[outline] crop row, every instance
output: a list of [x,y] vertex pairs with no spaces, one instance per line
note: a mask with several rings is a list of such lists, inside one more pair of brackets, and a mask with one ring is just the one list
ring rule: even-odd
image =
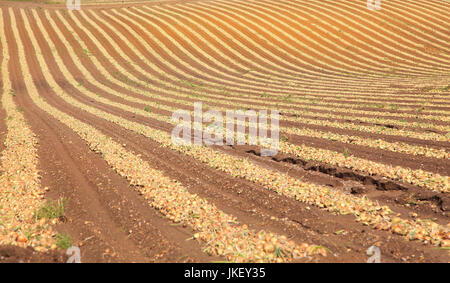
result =
[[[325,138],[335,140],[342,142],[352,143],[384,149],[391,150],[398,152],[407,153],[417,155],[423,155],[438,158],[447,158],[448,154],[444,150],[440,150],[409,145],[405,143],[389,143],[382,140],[362,139],[361,137],[340,135],[329,132],[314,131],[306,128],[301,129],[293,128],[282,128],[282,131],[289,133],[306,135],[311,135],[315,137]],[[176,108],[157,103],[139,99],[124,95],[111,89],[105,89],[109,92],[125,100],[142,104],[172,112],[176,110]],[[171,123],[170,117],[155,114],[142,111],[138,111],[130,107],[123,107],[119,104],[114,104],[114,106],[142,115],[166,122]],[[154,98],[176,103],[180,102],[179,100],[150,94],[141,91],[141,94]],[[82,64],[77,64],[83,74],[91,83],[95,84],[95,80],[89,74]],[[54,50],[55,57],[59,57],[55,47],[52,42],[48,42],[51,46],[50,50]],[[73,55],[73,50],[69,45],[68,49],[71,56],[75,60],[76,56]],[[57,61],[61,70],[65,69],[64,63]],[[81,86],[81,91],[84,93],[92,93],[87,89]],[[238,105],[230,103],[230,105],[243,107],[249,107],[250,105]],[[102,99],[101,102],[111,105],[109,101]],[[71,76],[69,71],[65,71],[66,76]],[[98,96],[94,94],[94,98],[98,101]],[[54,24],[55,31],[59,32],[56,26]],[[109,75],[104,69],[103,74]],[[186,95],[179,95],[183,97],[190,97]],[[312,120],[306,122],[316,122],[316,120]],[[228,110],[224,108],[218,108],[221,110]],[[42,25],[39,23],[42,31],[43,29]],[[324,124],[320,121],[318,121],[322,125]],[[101,88],[101,85],[96,85]]]
[[[47,81],[57,95],[73,106],[132,131],[139,133],[159,143],[163,146],[195,158],[211,167],[227,173],[232,176],[246,179],[281,194],[322,208],[335,213],[344,214],[354,214],[357,220],[378,229],[389,230],[402,235],[407,235],[411,239],[416,239],[443,245],[447,245],[450,235],[447,228],[431,221],[415,220],[409,220],[389,216],[393,213],[388,207],[380,206],[366,198],[353,196],[331,188],[303,182],[284,174],[264,168],[254,164],[246,159],[239,158],[228,155],[204,146],[190,146],[176,145],[171,141],[171,137],[168,133],[148,127],[138,123],[129,121],[117,116],[79,102],[64,92],[51,77],[48,70],[43,72]],[[41,65],[44,70],[48,67],[41,61]],[[96,142],[101,146],[106,140]],[[34,102],[43,103],[41,99]],[[28,21],[24,21],[28,29]]]
[[[153,14],[153,10],[152,8],[152,12]],[[375,97],[374,99],[376,99]],[[148,15],[148,14],[147,13],[147,15]],[[177,16],[178,16],[178,15],[177,14]]]
[[10,60],[8,48],[4,33],[5,26],[2,21],[0,25],[0,33],[2,52],[1,72],[2,84],[1,104],[6,114],[5,120],[7,129],[4,142],[5,148],[1,153],[0,198],[0,245],[17,245],[23,247],[30,246],[39,252],[57,248],[52,237],[56,234],[51,230],[49,219],[37,219],[35,213],[44,203],[44,194],[46,189],[41,186],[39,173],[37,168],[38,162],[37,148],[38,140],[27,123],[22,113],[23,110],[17,107],[12,98],[17,94],[13,90],[11,83],[8,66]]
[[[164,10],[164,14],[163,12],[162,15],[163,17],[167,16],[167,13],[172,13],[172,11],[168,10]],[[177,18],[181,17],[184,15],[176,14],[176,18],[172,18],[173,20],[177,20]],[[158,8],[155,8],[151,10],[151,12],[150,16],[156,12],[154,11]],[[364,81],[364,78],[359,78],[359,84],[362,81]],[[142,9],[140,9],[140,12],[144,11],[146,8]],[[121,14],[125,11],[127,10],[121,10]],[[162,21],[161,18],[159,18],[157,19]],[[149,16],[149,13],[145,14],[148,16]],[[204,19],[202,18],[202,20],[206,20]],[[176,33],[176,29],[174,29],[175,31]],[[185,10],[182,11],[185,12]],[[191,23],[190,21],[189,25]],[[230,40],[232,40],[231,37]],[[229,50],[231,50],[230,47]],[[181,23],[180,25],[182,25]],[[330,82],[332,82],[331,80]],[[301,89],[301,86],[300,87]],[[298,87],[297,88],[298,90]]]
[[[145,50],[152,50],[151,46],[148,45],[143,37],[125,25],[122,24],[123,27],[128,29],[128,30],[134,37],[138,39],[140,43],[145,47]],[[132,46],[127,46],[140,58],[149,66],[153,68],[155,67],[153,63],[145,57],[145,55],[137,49],[134,45]],[[340,103],[333,102],[332,106],[329,104],[332,102],[322,102],[314,101],[313,104],[329,106],[324,109],[335,109],[336,106],[339,106],[348,108],[349,105]],[[290,106],[292,105],[292,103],[297,101],[301,103],[305,102],[304,98],[297,99],[297,97],[283,96],[279,98],[285,99],[288,97],[291,103],[290,105],[286,105],[281,102],[281,105]],[[125,53],[120,51],[120,47],[116,45],[112,40],[108,40],[111,44],[117,47],[115,50],[120,52],[120,54],[127,60],[132,60]],[[128,40],[120,32],[111,25],[109,28],[116,34],[120,36],[122,40]],[[422,119],[422,115],[426,115],[427,111],[422,109],[421,109],[420,113],[414,114],[407,114],[408,117],[415,118],[420,114]],[[366,105],[357,105],[356,108],[362,108],[368,106],[375,107],[379,109],[379,104],[373,103]],[[125,18],[130,21],[134,25],[142,27],[139,23],[131,20],[131,19],[126,17],[124,12],[120,16]],[[159,45],[163,50],[176,57],[170,50],[166,48],[160,42]],[[256,98],[260,99],[262,95],[264,98],[268,98],[273,94],[267,95],[267,92],[261,92],[259,97]],[[239,101],[241,97],[246,95],[239,93],[231,96]],[[201,84],[197,82],[192,82],[191,86],[202,88]],[[143,33],[144,33],[150,37],[151,35],[149,31],[144,28],[142,28]],[[415,107],[409,109],[415,111],[424,105],[420,104]],[[226,96],[230,98],[230,94],[228,92],[233,89],[227,86],[227,92]],[[439,111],[440,116],[436,119],[442,119],[442,114],[445,114],[446,111]],[[280,101],[276,102],[270,103],[268,104],[275,105],[280,105]],[[371,114],[380,115],[380,112],[372,112],[366,111]],[[151,37],[152,42],[159,42],[155,37]],[[87,23],[92,24],[89,20],[90,19],[85,17],[84,19]],[[97,25],[93,24],[99,31],[103,30]],[[107,33],[102,32],[106,39],[108,39]],[[171,79],[176,80],[178,79],[176,77],[170,76]],[[208,86],[208,91],[215,89]],[[157,54],[154,56],[159,56],[159,60],[164,60]],[[180,60],[176,61],[181,64],[184,61]],[[206,76],[208,74],[203,72],[201,74]],[[141,68],[140,73],[145,73]],[[152,27],[158,28],[154,24]],[[132,77],[132,74],[127,74],[127,75]],[[398,110],[399,106],[396,106],[396,110]],[[313,106],[312,108],[310,109],[317,109]],[[251,98],[255,98],[254,96],[250,96]],[[434,110],[428,110],[432,112],[436,110]],[[397,114],[391,113],[395,116]],[[191,58],[194,60],[196,58]]]
[[[225,256],[229,261],[242,262],[246,261],[267,262],[280,262],[289,261],[294,258],[319,251],[316,247],[305,243],[299,246],[285,237],[264,231],[255,232],[244,225],[239,224],[234,217],[223,212],[207,201],[194,194],[189,193],[187,189],[180,183],[165,176],[162,172],[152,168],[150,164],[100,132],[90,125],[86,124],[48,104],[40,95],[31,77],[23,49],[23,44],[18,34],[15,15],[10,8],[12,28],[15,38],[19,46],[19,58],[26,88],[31,99],[37,106],[61,122],[69,127],[83,139],[93,151],[100,153],[107,163],[120,175],[124,177],[142,193],[152,207],[158,210],[170,220],[190,227],[196,231],[193,238],[203,241],[206,253]],[[23,10],[20,10],[27,30],[30,30],[29,23],[24,14]],[[63,90],[49,82],[57,93]]]
[[[366,96],[366,99],[355,99],[358,95],[354,92],[348,98],[345,94],[346,90],[343,90],[344,94],[339,94],[335,99],[340,99],[345,98],[345,100],[357,102],[359,107],[375,107],[379,108],[379,104],[374,102],[378,99],[371,97],[370,101]],[[127,16],[128,10],[124,9],[119,12],[116,10],[112,10],[113,13],[131,22],[135,26],[141,27],[143,32],[152,39],[152,42],[158,42],[158,39],[156,38],[138,22]],[[421,100],[420,104],[410,104],[416,106],[412,107],[403,108],[398,106],[403,104],[402,102],[390,103],[395,105],[395,110],[416,110],[425,105],[434,105],[433,103],[429,103],[430,99],[426,100]],[[145,18],[142,17],[136,14],[132,14],[133,16],[138,18],[147,24],[152,25],[152,27],[160,32],[166,37],[170,38],[170,36],[162,30],[159,26]],[[270,95],[263,97],[269,101],[273,98],[286,99],[284,98],[289,97],[288,93],[285,95],[278,95],[277,92],[273,92],[273,86]],[[306,99],[314,99],[318,97],[316,96],[301,95],[303,96],[297,100],[297,96],[290,97],[290,101],[304,103]],[[292,86],[297,93],[306,82],[302,81],[295,83],[288,83],[288,85]],[[325,105],[335,104],[335,102],[319,102],[315,99],[314,103],[319,103]],[[181,38],[183,34],[174,27],[171,31],[178,34]],[[239,93],[231,95],[231,97],[241,98],[243,94]],[[131,30],[129,30],[132,35],[139,39],[139,35]],[[186,39],[185,39],[189,45],[194,47],[195,43]],[[147,16],[151,16],[151,14],[145,13],[145,9],[141,9],[141,12]],[[184,50],[182,46],[178,44],[177,47],[187,53],[189,52]],[[169,52],[165,46],[160,44],[159,46],[166,51]],[[448,100],[438,100],[434,103],[444,102],[448,102]],[[163,18],[159,16],[158,20],[165,23]],[[140,42],[145,45],[145,39],[141,38]],[[308,82],[309,89],[314,82]],[[146,46],[146,50],[151,50],[151,47]],[[265,91],[257,95],[259,96],[267,92]],[[206,52],[199,52],[203,55],[206,55]],[[205,87],[213,89],[214,87],[206,86]],[[426,104],[422,104],[421,102],[429,102]],[[178,20],[175,16],[173,20]],[[171,40],[171,42],[176,42],[176,40]],[[113,19],[118,21],[117,17]],[[160,16],[168,16],[163,14]],[[215,57],[211,56],[207,59]],[[201,62],[201,60],[197,60],[197,62]],[[326,94],[326,90],[322,91]],[[367,89],[362,90],[367,92]],[[348,107],[348,104],[343,106]],[[359,103],[360,102],[367,102],[365,103]]]
[[[364,17],[365,21],[367,19],[379,23],[380,29],[381,27],[386,34],[391,34],[393,38],[399,36],[399,32],[408,36],[402,36],[403,40],[419,48],[421,47],[420,44],[416,43],[414,39],[419,39],[424,41],[431,46],[436,48],[441,46],[436,45],[436,41],[440,42],[448,46],[448,42],[438,37],[430,37],[429,33],[432,23],[426,26],[421,24],[420,21],[414,21],[415,25],[411,25],[411,21],[419,14],[409,14],[407,18],[402,14],[403,10],[393,9],[392,8],[385,11],[381,14],[376,12],[376,14],[361,8],[359,2],[358,4],[351,2],[347,2],[344,4],[346,9],[350,9],[351,12],[357,12]],[[297,9],[292,5],[286,8],[296,9],[296,13],[306,13],[304,9]],[[326,23],[319,17],[314,17],[322,25]],[[261,5],[270,5],[265,1],[260,1]],[[391,15],[395,13],[396,17],[387,18],[387,15]],[[271,9],[277,9],[278,7],[271,5]],[[401,20],[410,24],[406,26]],[[287,5],[280,0],[281,5]],[[420,28],[415,27],[420,25]],[[395,31],[395,33],[391,32]]]
[[[432,21],[423,20],[425,17],[429,17],[432,12],[432,9],[426,8],[426,1],[422,1],[414,10],[409,10],[410,13],[405,13],[406,10],[404,5],[395,4],[396,7],[391,6],[382,13],[375,14],[368,10],[360,8],[359,4],[347,0],[345,3],[339,3],[339,6],[348,9],[352,12],[359,11],[359,16],[364,17],[365,21],[372,20],[384,24],[379,27],[385,34],[390,35],[394,38],[401,35],[393,33],[395,32],[400,32],[403,34],[409,34],[410,37],[402,39],[406,42],[417,47],[421,47],[420,43],[414,41],[414,39],[426,40],[425,42],[436,48],[436,41],[443,43],[448,48],[450,45],[443,39],[449,35],[444,34],[446,24],[438,24],[435,17]],[[415,23],[421,28],[416,28],[415,26],[400,24],[402,22],[398,19],[404,20],[404,22],[411,23],[415,20]],[[399,16],[395,20],[385,16],[394,14],[394,13]],[[429,32],[433,30],[436,32],[434,37],[429,35]],[[426,14],[422,13],[420,9],[427,9]],[[416,33],[416,34],[409,32],[412,28]],[[427,22],[429,25],[423,25],[423,22]],[[316,3],[320,1],[312,1]],[[416,35],[420,32],[420,36]],[[436,56],[436,54],[428,54],[432,55]]]
[[[124,16],[124,13],[127,11],[125,10],[119,10],[121,11],[120,16]],[[158,26],[155,27],[158,28]],[[174,30],[175,32],[177,31],[175,30]],[[148,24],[148,21],[147,22]],[[144,30],[145,32],[145,29]]]
[[[414,116],[418,116],[416,115],[407,114],[412,117]],[[148,64],[153,64],[151,62]],[[148,60],[145,62],[148,63]],[[141,55],[142,57],[142,54]],[[153,67],[153,66],[152,65],[152,67]],[[142,71],[141,70],[141,72],[142,72]],[[378,111],[378,113],[379,113],[379,112]]]
[[[256,32],[251,35],[255,38],[266,39],[271,47],[280,47],[287,52],[284,53],[285,57],[290,57],[288,61],[305,63],[298,58],[300,57],[292,55],[300,48],[296,48],[289,43],[295,41],[295,37],[289,38],[291,42],[288,42],[280,36],[287,37],[289,34],[282,30],[278,29],[273,25],[273,21],[266,21],[264,18],[255,16],[246,11],[239,11],[230,6],[235,2],[233,2],[224,9],[222,5],[215,2],[213,7],[207,3],[188,3],[183,6],[183,10],[190,10],[185,6],[189,6],[197,13],[207,12],[209,17],[213,17],[216,19],[227,28],[232,28],[235,23],[243,24],[250,26],[258,32],[258,35]],[[329,57],[327,53],[318,55],[315,51],[309,50],[309,53],[315,53],[315,56],[310,55],[303,52],[302,55],[303,58],[308,58],[316,64],[313,65],[323,66],[327,66],[328,69],[339,70],[339,68],[334,68],[329,64],[333,61],[327,60],[321,60],[321,57]],[[289,66],[290,65],[287,60],[280,59],[280,61]],[[341,59],[338,61],[333,64],[339,64],[345,60]],[[259,23],[258,26],[252,24],[256,21]],[[269,27],[276,32],[272,32],[267,27]],[[247,20],[248,19],[252,19],[252,23]],[[360,72],[365,69],[362,68],[358,71]],[[277,44],[271,44],[271,42],[276,42]],[[229,13],[231,9],[234,13]],[[347,66],[346,71],[349,72],[349,70]],[[246,5],[246,9],[248,9],[248,5]],[[241,12],[245,17],[241,16]],[[301,46],[301,44],[297,42],[297,44]],[[290,66],[294,67],[294,63]]]
[[[213,7],[211,3],[189,3],[183,4],[183,9],[188,11],[190,7],[197,13],[207,12],[212,17],[218,15],[222,18],[217,20],[225,25],[224,26],[228,27],[237,20],[241,23],[250,24],[246,19],[258,20],[262,23],[275,29],[272,25],[272,22],[266,21],[261,17],[257,17],[244,10],[239,10],[233,8],[233,4],[237,1],[233,1],[225,6],[216,0]],[[430,64],[435,65],[437,60],[430,60],[424,59],[430,55],[431,54],[421,54],[424,58],[413,58],[409,53],[417,51],[404,45],[400,42],[396,42],[397,47],[396,51],[402,55],[401,57],[396,55],[395,53],[389,55],[395,59],[400,59],[400,61],[396,64],[400,66],[405,65],[409,69],[414,69],[410,66],[420,66],[428,69]],[[289,50],[295,50],[290,44],[278,36],[282,34],[286,36],[285,32],[278,30],[276,34],[265,30],[263,31],[273,39],[277,39],[277,44],[292,48]],[[388,48],[379,38],[392,43],[392,40],[382,34],[377,34],[369,39],[376,44],[370,46],[374,49],[378,49],[377,45],[385,46],[384,51]],[[362,26],[351,18],[347,18],[346,21],[354,25],[351,26],[343,24],[343,26],[351,30],[356,30],[360,36],[366,36],[360,32],[367,29],[366,27]],[[336,12],[321,3],[319,9],[323,9],[330,14],[336,14]],[[339,15],[335,15],[334,20],[342,24],[339,20]],[[294,56],[291,56],[292,62],[296,62],[298,58]],[[343,14],[347,13],[336,6],[336,10],[342,11]],[[409,61],[407,64],[402,61],[407,57]],[[290,6],[297,6],[298,3],[294,2]],[[247,2],[245,6],[248,11],[249,9]],[[400,51],[407,49],[408,53]],[[308,3],[308,5],[317,5],[316,3],[312,4]],[[409,63],[415,59],[414,64]],[[302,9],[308,9],[303,5]],[[245,14],[245,18],[239,14]],[[362,18],[356,14],[355,17]],[[222,21],[223,17],[227,21]],[[357,29],[353,26],[358,26],[358,31]],[[370,26],[372,24],[368,23],[366,24]],[[352,38],[356,41],[359,39]],[[232,17],[227,15],[232,14]],[[282,62],[288,64],[287,62]]]
[[[424,133],[422,134],[417,134],[421,137],[423,137],[427,139],[439,140],[446,139],[445,137],[439,137],[439,135],[435,133]],[[417,123],[416,125],[429,128],[428,127],[431,125],[424,123]],[[372,131],[375,132],[379,132],[384,130],[383,127],[377,127]],[[411,136],[411,134],[414,138],[415,133],[405,132],[407,133],[402,132],[403,135]],[[395,134],[395,129],[390,129],[386,131],[390,132],[387,134]],[[277,105],[283,104],[287,107],[286,103],[277,103]],[[384,121],[387,122],[393,122],[396,120],[387,120],[389,121]],[[360,111],[350,110],[348,111],[354,112],[358,112]],[[241,104],[243,105],[240,106],[247,107],[249,106],[247,105]],[[148,62],[148,60],[143,59],[143,61]],[[381,122],[377,120],[376,120],[373,122]],[[351,118],[347,116],[346,116],[345,118]],[[162,100],[165,97],[161,97]],[[401,124],[405,122],[399,122]],[[142,89],[140,92],[142,93]],[[312,108],[316,108],[318,107],[314,107]],[[395,115],[397,114],[393,114],[391,115]],[[415,115],[411,115],[409,116],[413,116]],[[336,123],[334,124],[338,124],[340,123]],[[101,53],[104,54],[104,52]],[[438,128],[440,128],[439,125]],[[290,110],[285,110],[288,111]]]
[[[343,153],[310,147],[303,145],[294,145],[287,142],[281,141],[280,145],[283,152],[293,154],[305,160],[314,160],[352,169],[356,168],[367,173],[379,175],[409,183],[433,190],[445,192],[449,190],[448,177],[433,173],[420,170],[413,170],[408,168],[396,167],[352,156],[347,156]],[[73,81],[73,85],[86,95],[102,103],[140,115],[171,123],[168,117],[149,112],[142,109],[138,109],[119,103],[112,102],[90,91],[82,86],[77,86],[73,77],[64,65],[59,55],[55,52],[55,61],[64,75],[69,81]],[[113,94],[127,100],[139,103],[145,102],[136,99],[127,97],[115,91]],[[38,19],[37,24],[42,29],[42,23]],[[50,49],[54,49],[53,43],[47,42],[52,45]],[[47,64],[41,59],[43,63],[41,65]],[[42,56],[38,54],[38,59]],[[55,25],[55,31],[58,31]]]
[[[386,49],[383,50],[388,50],[387,48],[394,50],[393,46],[395,46],[395,51],[403,55],[420,54],[420,58],[419,62],[424,64],[441,62],[449,57],[447,54],[430,54],[421,49],[422,45],[405,36],[400,36],[391,31],[400,29],[397,27],[390,29],[382,25],[376,25],[370,21],[373,17],[369,10],[361,9],[356,10],[346,3],[344,9],[340,3],[332,6],[330,4],[319,1],[313,1],[309,2],[305,6],[305,3],[296,1],[290,6],[293,7],[307,9],[306,6],[311,4],[315,8],[326,11],[329,16],[336,15],[333,19],[337,22],[341,22],[343,25],[351,30],[357,30],[361,35],[365,35],[367,37],[374,35],[371,40],[378,43]],[[344,18],[347,16],[357,11],[359,12],[351,18]],[[445,66],[445,63],[441,63],[440,66]],[[366,35],[363,31],[367,31]],[[421,38],[421,42],[425,41]]]
[[[448,14],[448,13],[439,2],[439,8],[436,9],[436,6],[430,5],[431,1],[413,1],[406,3],[398,1],[390,1],[389,3],[385,3],[388,8],[382,15],[375,14],[369,14],[371,11],[360,11],[365,15],[369,15],[373,17],[385,16],[383,18],[387,19],[383,23],[389,23],[389,26],[397,26],[398,29],[403,30],[413,29],[417,33],[427,38],[432,38],[437,41],[444,43],[448,46],[448,42],[441,38],[449,36],[442,31],[445,31],[446,22],[439,19],[446,17],[442,15]],[[347,1],[346,5],[350,5],[358,8],[357,4]],[[411,27],[410,23],[415,23],[420,28]],[[397,19],[390,18],[393,14],[398,15]],[[435,35],[440,35],[438,36],[432,37],[431,31],[435,31]],[[403,20],[405,24],[401,25],[400,19]]]
[[[148,36],[152,39],[152,42],[158,44],[158,46],[170,55],[169,58],[179,58],[176,54],[166,47],[154,36],[146,29],[144,28],[141,30]],[[248,83],[246,84],[239,84],[237,87],[229,86],[231,90],[236,91],[242,91],[243,87],[247,88],[249,87]],[[195,80],[199,80],[196,78],[191,76],[179,68],[174,67],[175,71],[189,78]],[[156,51],[151,54],[156,57],[160,62],[164,62],[164,64],[167,64],[167,59],[160,56]],[[122,41],[126,40],[122,34],[115,29],[113,25],[107,27],[112,30],[115,34],[119,35]],[[129,32],[133,33],[133,31],[130,27],[119,22],[116,23],[119,24],[125,29]],[[146,44],[145,40],[140,40],[140,44],[144,45],[146,50],[154,50]],[[211,75],[207,72],[199,70],[198,72],[203,76],[211,78]],[[145,55],[138,51],[134,53],[136,53],[140,58],[146,60]],[[153,68],[151,69],[158,68],[147,59],[146,63]],[[85,16],[83,19],[90,24],[97,25],[94,23],[90,22],[91,20]],[[178,59],[177,63],[185,66],[186,68],[186,63],[182,60]],[[190,54],[187,54],[191,59],[196,60],[197,63],[202,63]],[[165,74],[172,80],[176,80],[175,76]],[[125,58],[129,60],[128,54],[121,54]],[[98,19],[98,15],[95,13],[90,14]],[[221,84],[212,84],[216,87],[221,87]],[[232,84],[231,80],[224,81],[228,84]],[[157,25],[153,24],[152,25],[156,29],[160,28]],[[119,17],[124,17],[125,13],[121,13]],[[178,44],[176,46],[181,49],[183,47]],[[220,78],[214,77],[214,80],[220,80]],[[266,91],[271,88],[263,87]],[[174,44],[176,44],[176,41],[170,41]],[[261,89],[258,93],[258,94],[262,93]],[[151,22],[147,21],[145,22],[151,24]],[[192,69],[192,66],[187,66],[191,69]],[[207,69],[203,63],[203,67]],[[142,74],[143,72],[141,69],[140,71]],[[105,11],[103,14],[106,15]],[[255,83],[252,83],[253,86]],[[126,20],[130,20],[129,18]],[[105,36],[107,39],[109,38]]]

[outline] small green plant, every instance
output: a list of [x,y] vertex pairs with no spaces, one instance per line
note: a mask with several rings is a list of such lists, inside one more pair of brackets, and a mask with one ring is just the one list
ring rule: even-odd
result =
[[12,89],[11,88],[9,92],[10,94],[11,95],[14,97],[16,96],[15,91]]
[[151,112],[149,107],[147,105],[144,109],[144,111],[149,112]]
[[65,206],[67,202],[65,199],[62,198],[56,201],[54,200],[49,200],[40,207],[35,213],[35,218],[38,220],[44,218],[49,219],[53,219],[63,217],[65,213]]
[[398,105],[394,104],[390,104],[389,107],[393,110],[397,110],[398,109]]
[[349,149],[345,148],[343,152],[343,155],[346,157],[350,156],[351,153],[350,153]]
[[281,136],[280,140],[281,138],[281,141],[286,142],[288,142],[289,139],[286,135],[282,135],[284,136]]
[[276,248],[274,254],[276,255],[274,256],[278,258],[282,258],[286,257],[286,254],[285,253],[281,248],[277,247]]
[[61,249],[65,250],[72,246],[72,239],[70,235],[68,234],[57,234],[56,236],[56,240],[55,244]]
[[438,248],[435,249],[446,250],[450,250],[450,247],[440,247]]
[[251,72],[253,70],[251,69],[246,69],[248,70],[243,70],[242,73],[242,75],[245,75]]
[[292,98],[292,95],[290,94],[288,95],[284,97],[283,96],[283,100],[288,101]]
[[84,54],[85,53],[86,56],[90,56],[93,54],[88,50],[83,48],[82,50]]
[[419,204],[419,202],[416,196],[416,194],[413,193],[409,194],[409,195],[406,201],[406,202],[410,207],[410,205],[414,205],[414,206]]
[[332,251],[328,248],[324,246],[319,245],[315,245],[311,247],[311,252],[313,253],[317,252],[315,251],[323,250],[328,253],[332,254]]
[[38,236],[40,235],[33,236],[33,231],[31,229],[27,229],[24,231],[23,232],[25,236],[28,241],[33,239],[34,238],[38,238],[36,239],[40,238]]

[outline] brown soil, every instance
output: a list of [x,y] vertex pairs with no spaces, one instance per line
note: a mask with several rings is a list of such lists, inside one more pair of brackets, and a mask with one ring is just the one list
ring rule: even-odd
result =
[[[16,42],[10,41],[9,46],[11,55],[10,70],[17,105],[23,109],[25,117],[39,140],[38,152],[42,186],[48,187],[47,199],[68,199],[65,220],[54,227],[58,232],[71,234],[74,246],[81,247],[81,262],[200,262],[223,261],[222,257],[212,257],[203,252],[203,243],[192,240],[193,230],[175,225],[150,206],[141,194],[122,177],[115,173],[100,155],[90,150],[83,140],[70,129],[37,107],[26,92],[19,66]],[[304,242],[324,246],[331,251],[326,257],[315,256],[298,260],[313,262],[363,262],[367,260],[366,250],[374,244],[381,248],[383,262],[449,262],[449,252],[418,242],[410,241],[389,232],[375,230],[356,222],[352,215],[337,216],[320,209],[277,194],[261,186],[211,168],[195,159],[159,146],[156,142],[67,104],[54,92],[45,80],[22,21],[17,22],[32,75],[40,94],[52,106],[94,127],[124,146],[170,178],[183,184],[190,192],[208,200],[221,210],[236,217],[242,223],[257,231],[262,229],[285,235],[300,245]],[[258,148],[249,146],[225,146],[213,148],[230,155],[246,158],[259,165],[310,182],[332,187],[350,194],[365,196],[389,207],[404,218],[412,218],[411,213],[417,213],[418,217],[432,219],[443,226],[449,224],[450,198],[448,194],[431,192],[418,187],[369,175],[360,171],[340,168],[325,164],[301,160],[293,156],[279,154],[274,157],[261,157]],[[123,101],[96,87],[83,78],[75,62],[70,57],[43,14],[38,12],[51,37],[46,39],[38,32],[37,38],[45,59],[50,66],[51,74],[67,93],[83,103],[101,110],[169,133],[174,126],[137,115],[93,101],[67,82],[55,63],[46,41],[51,39],[59,47],[64,63],[77,80],[90,90],[108,99],[141,109],[146,106]],[[289,136],[289,142],[338,151],[347,148],[356,156],[383,163],[430,171],[445,175],[450,173],[450,161],[419,157],[301,136]],[[30,249],[0,245],[0,262],[65,262],[67,257],[62,250],[49,253],[38,253]],[[145,99],[140,95],[107,81],[100,73],[81,47],[53,14],[52,18],[62,28],[83,64],[99,82],[128,95]],[[261,43],[264,48],[254,47],[255,51],[278,65],[280,69],[290,73],[312,70],[296,61],[297,70],[273,58],[271,53],[288,60],[287,56],[279,50]],[[82,30],[67,18],[71,25],[111,74],[117,76],[117,71]],[[107,50],[122,66],[143,80],[148,80],[146,75],[133,71],[131,64],[121,59],[118,52],[106,42],[98,31],[91,29]],[[431,142],[391,136],[382,136],[387,140],[449,149],[449,142]],[[257,20],[249,17],[246,29],[234,22],[229,22],[252,38],[251,30],[272,29]],[[130,57],[149,73],[158,74],[143,63],[117,35],[110,34]],[[356,134],[377,139],[380,135],[294,123],[288,126],[303,126],[345,134]],[[107,30],[109,24],[123,32],[131,42],[138,41],[104,16],[99,21],[88,13],[88,17]],[[11,24],[6,7],[35,7],[40,4],[10,3],[0,2],[6,24]],[[203,67],[183,54],[166,39],[165,43],[184,60],[201,71]],[[164,103],[184,109],[191,109],[191,100],[180,100],[179,104]],[[342,67],[338,64],[322,65],[310,60],[315,66],[325,68],[324,76],[329,74],[326,70]],[[184,79],[147,53],[149,58],[173,75]],[[190,48],[198,60],[202,60],[211,66],[215,66],[196,50]],[[230,46],[252,59],[258,60],[231,42]],[[181,69],[204,80],[196,71],[177,65]],[[159,49],[161,56],[176,65],[175,60]],[[3,139],[6,128],[3,121],[0,125],[0,138]],[[167,111],[151,108],[154,113],[170,115]],[[178,4],[182,5],[183,1],[167,1],[164,5]],[[227,29],[238,40],[249,43],[232,31]],[[393,52],[384,50],[401,57],[416,56]],[[220,70],[230,76],[236,75],[234,71]],[[6,38],[13,38],[12,30],[7,30]],[[88,7],[96,14],[101,7]],[[181,45],[184,40],[170,33]],[[234,85],[240,78],[230,79],[230,85]],[[353,65],[364,66],[364,59]],[[15,14],[20,20],[21,14],[15,8]],[[0,119],[4,121],[4,111],[0,111]],[[249,93],[259,87],[249,86]],[[33,31],[39,31],[37,25],[32,25]],[[290,50],[280,44],[281,49]],[[144,46],[138,46],[145,53]]]
[[41,253],[37,252],[31,247],[26,248],[22,248],[15,246],[0,246],[0,263],[59,263],[67,261],[67,257],[62,251],[58,251],[46,253]]

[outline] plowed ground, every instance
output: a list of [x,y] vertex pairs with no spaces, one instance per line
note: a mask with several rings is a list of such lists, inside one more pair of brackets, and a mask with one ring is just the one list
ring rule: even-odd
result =
[[[38,140],[37,152],[40,187],[47,188],[42,200],[67,199],[64,217],[51,225],[56,234],[70,234],[73,246],[81,247],[81,262],[178,262],[257,261],[258,255],[238,254],[241,246],[224,241],[223,251],[215,245],[211,250],[203,230],[190,222],[171,218],[172,212],[184,214],[191,206],[173,198],[165,207],[157,201],[166,194],[149,195],[147,180],[157,179],[153,173],[138,175],[137,170],[122,171],[105,149],[92,145],[89,134],[79,132],[75,120],[64,122],[67,115],[98,130],[91,137],[106,136],[116,145],[171,180],[181,184],[187,193],[211,204],[219,211],[236,218],[239,227],[255,232],[265,231],[284,236],[298,246],[306,243],[311,248],[299,257],[281,256],[266,246],[259,248],[266,254],[263,261],[323,262],[366,262],[368,247],[379,246],[383,262],[449,262],[450,228],[450,162],[448,158],[450,153],[450,5],[446,0],[382,1],[381,11],[367,10],[365,1],[158,1],[83,5],[81,11],[68,11],[63,5],[34,2],[0,1],[3,60],[14,94],[13,101]],[[169,135],[175,125],[169,121],[173,111],[180,109],[192,111],[194,102],[202,102],[211,109],[279,109],[282,147],[275,157],[262,157],[258,146],[211,146],[223,159],[208,161],[206,151],[197,154],[170,146],[164,135]],[[65,250],[57,247],[36,251],[28,238],[26,242],[15,240],[0,242],[0,262],[57,262],[66,260]],[[339,205],[317,191],[315,186],[331,191],[330,195],[388,207],[393,211],[390,215],[367,224],[360,214],[339,212]],[[277,191],[278,182],[273,178],[264,183],[263,169],[286,180],[296,180],[305,184],[299,194],[309,194],[304,198],[295,198],[286,191]],[[395,217],[415,223],[430,221],[436,226],[422,236],[419,228],[397,229]],[[224,169],[228,161],[222,156],[229,156],[261,169],[249,173],[244,168]],[[0,111],[0,150],[4,151],[8,117],[5,105]],[[205,210],[204,223],[215,222],[217,214]],[[6,223],[0,221],[1,233],[9,232]],[[3,80],[2,95],[11,95]],[[214,233],[225,238],[228,230]],[[54,114],[53,108],[64,114]]]

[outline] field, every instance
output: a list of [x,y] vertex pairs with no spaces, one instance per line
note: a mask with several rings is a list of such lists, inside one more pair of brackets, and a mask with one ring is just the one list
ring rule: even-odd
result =
[[[0,262],[67,261],[66,249],[78,246],[82,262],[366,262],[374,245],[381,253],[381,262],[450,262],[450,2],[437,0],[381,1],[381,10],[368,10],[365,0],[297,0],[81,1],[81,10],[69,11],[61,1],[0,1],[1,99],[0,120]],[[195,102],[201,102],[203,109],[225,113],[229,110],[279,110],[279,152],[273,156],[262,155],[263,144],[251,144],[211,145],[179,144],[170,136],[176,124],[171,115],[178,110],[193,114]],[[205,136],[212,128],[205,122],[188,132],[191,139],[197,131]],[[248,120],[243,126],[247,131],[256,126]]]

